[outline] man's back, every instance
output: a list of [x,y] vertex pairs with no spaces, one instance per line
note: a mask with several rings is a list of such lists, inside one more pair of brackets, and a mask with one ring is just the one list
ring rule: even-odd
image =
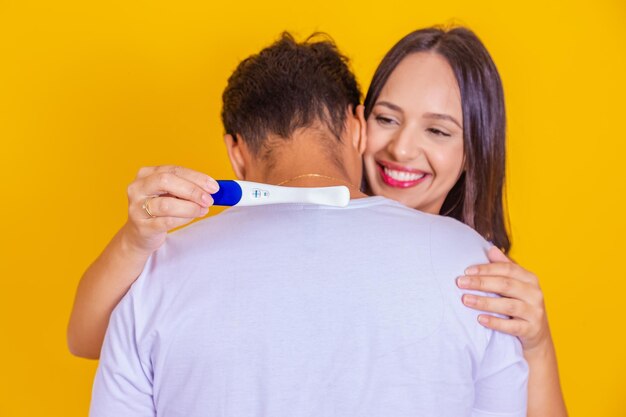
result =
[[171,235],[163,248],[157,252],[112,316],[94,388],[92,416],[316,416],[429,416],[500,415],[525,416],[527,370],[517,339],[482,328],[476,321],[477,313],[463,306],[455,280],[469,264],[486,262],[487,243],[467,227],[451,219],[419,213],[382,197],[353,200],[347,209],[297,205],[234,208]]

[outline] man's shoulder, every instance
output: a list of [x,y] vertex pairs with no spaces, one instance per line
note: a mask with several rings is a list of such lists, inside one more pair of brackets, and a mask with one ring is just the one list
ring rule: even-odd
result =
[[437,239],[452,239],[463,244],[484,246],[487,242],[476,230],[464,223],[456,219],[450,217],[439,215],[429,215],[431,235]]
[[465,268],[475,264],[487,263],[488,259],[486,254],[491,244],[472,228],[465,224],[455,219],[443,216],[432,216],[430,226],[430,235],[431,257],[434,269],[445,273],[462,274]]
[[477,232],[473,228],[458,220],[447,216],[427,213],[401,205],[402,204],[388,200],[383,202],[380,206],[379,214],[384,216],[391,214],[395,215],[393,219],[389,219],[391,223],[396,222],[410,228],[411,224],[421,227],[427,226],[430,239],[430,244],[437,248],[446,247],[448,252],[460,251],[464,251],[468,249],[482,249],[487,248],[491,245]]

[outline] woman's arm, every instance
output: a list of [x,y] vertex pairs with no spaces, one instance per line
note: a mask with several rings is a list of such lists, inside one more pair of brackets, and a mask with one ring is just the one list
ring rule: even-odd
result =
[[129,209],[127,222],[117,233],[97,259],[91,264],[82,277],[78,287],[68,326],[67,335],[68,346],[71,353],[84,358],[98,359],[110,316],[114,308],[140,274],[151,254],[164,243],[168,231],[188,223],[195,218],[206,215],[209,207],[213,202],[210,194],[218,190],[218,184],[211,178],[204,174],[185,168],[173,166],[143,167],[128,188]]
[[479,315],[479,322],[488,328],[516,336],[520,339],[529,368],[528,397],[528,417],[555,417],[568,416],[560,385],[556,355],[545,311],[543,295],[536,276],[510,260],[494,246],[487,255],[492,263],[470,267],[466,270],[465,275],[457,280],[458,286],[462,288],[500,294],[502,298],[484,297],[467,294],[463,295],[463,303],[467,306],[478,310],[510,316],[509,320],[485,314]]

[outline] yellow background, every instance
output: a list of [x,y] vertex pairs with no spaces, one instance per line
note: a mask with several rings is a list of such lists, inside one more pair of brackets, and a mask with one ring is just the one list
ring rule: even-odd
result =
[[338,3],[334,1],[299,2],[123,1],[0,1],[0,177],[2,181],[0,291],[0,416],[86,416],[96,362],[72,358],[65,345],[65,328],[78,278],[126,218],[126,187],[141,165],[174,163],[204,171],[218,178],[233,177],[221,142],[220,99],[227,77],[240,60],[271,42],[286,28],[302,37],[315,30],[327,31],[353,60],[353,66],[365,91],[378,61],[397,39],[414,29],[439,23],[467,24],[483,39],[501,71],[505,88],[509,126],[508,193],[515,259],[541,277],[557,347],[565,396],[572,416],[625,416],[626,341],[624,321],[626,225],[624,203],[626,64],[626,5],[622,0],[589,2],[532,0],[515,4],[486,0],[438,2],[394,1]]

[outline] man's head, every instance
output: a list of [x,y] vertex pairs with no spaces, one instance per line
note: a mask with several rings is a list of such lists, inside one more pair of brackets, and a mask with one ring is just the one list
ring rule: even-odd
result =
[[[342,55],[331,40],[314,35],[299,44],[289,33],[283,33],[280,39],[270,46],[242,61],[229,79],[223,95],[222,119],[226,133],[225,139],[234,168],[239,178],[262,179],[263,175],[250,175],[251,169],[257,171],[273,167],[283,155],[285,150],[290,149],[305,136],[305,143],[300,143],[298,148],[313,151],[323,149],[327,160],[325,164],[333,164],[344,171],[351,165],[352,153],[356,153],[358,158],[364,144],[363,132],[364,124],[360,102],[361,94],[356,80],[349,68],[347,58]],[[353,146],[353,141],[358,135],[358,142]],[[354,176],[349,172],[345,172],[349,177]]]

